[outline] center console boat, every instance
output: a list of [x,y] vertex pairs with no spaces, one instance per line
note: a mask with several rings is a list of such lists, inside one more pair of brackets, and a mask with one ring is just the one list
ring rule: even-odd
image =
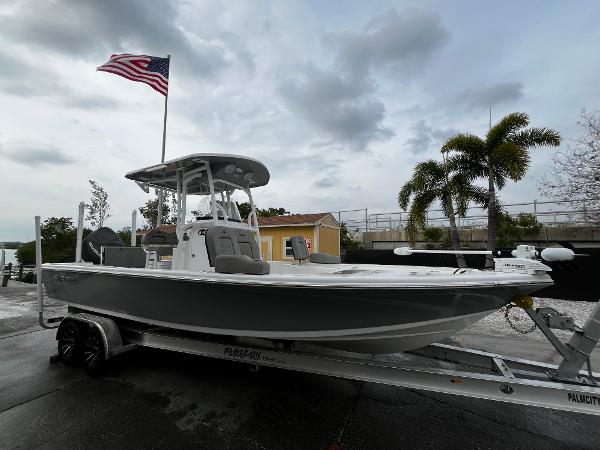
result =
[[[152,326],[239,339],[257,338],[281,342],[303,342],[361,353],[392,353],[420,348],[453,335],[515,299],[551,285],[548,266],[534,260],[517,258],[496,259],[496,270],[488,270],[356,264],[343,264],[330,255],[310,254],[302,238],[293,238],[294,262],[266,261],[260,251],[260,228],[251,190],[267,185],[270,177],[267,168],[257,160],[241,156],[214,154],[194,154],[130,172],[125,175],[146,191],[156,189],[176,195],[177,221],[172,234],[162,228],[146,234],[143,243],[146,259],[145,267],[120,267],[107,261],[43,264],[43,280],[48,296],[68,305],[71,311],[97,314]],[[187,197],[192,195],[207,196],[210,209],[207,215],[190,217]],[[251,206],[249,218],[242,218],[234,198],[245,194]]]

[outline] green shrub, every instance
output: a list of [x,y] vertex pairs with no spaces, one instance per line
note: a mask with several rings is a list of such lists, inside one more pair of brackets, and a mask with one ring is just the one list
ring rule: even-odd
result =
[[35,281],[35,275],[33,271],[29,271],[24,273],[22,278],[21,281],[25,283],[28,283],[33,284]]
[[532,214],[526,213],[522,213],[515,217],[511,217],[507,212],[503,211],[498,215],[497,236],[497,243],[498,247],[512,248],[527,235],[536,235],[544,226],[538,222],[536,217]]

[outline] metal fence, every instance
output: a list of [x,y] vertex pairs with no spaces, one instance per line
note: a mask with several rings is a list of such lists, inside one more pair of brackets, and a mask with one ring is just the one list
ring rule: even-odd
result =
[[[531,202],[506,204],[502,205],[503,209],[512,217],[516,217],[520,214],[525,213],[531,214],[542,224],[548,226],[573,226],[596,225],[600,223],[600,199],[582,199],[580,200],[557,200],[541,201],[535,200]],[[378,212],[370,213],[368,208],[361,209],[345,210],[331,212],[338,221],[345,224],[349,230],[358,232],[371,231],[404,230],[408,217],[407,211]],[[487,227],[487,210],[478,206],[471,206],[465,216],[456,216],[457,226],[462,229]],[[449,221],[441,209],[430,209],[426,215],[426,225],[432,227],[449,227]]]

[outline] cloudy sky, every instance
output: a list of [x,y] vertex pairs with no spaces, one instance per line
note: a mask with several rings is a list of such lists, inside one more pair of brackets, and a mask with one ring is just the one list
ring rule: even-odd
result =
[[[0,7],[0,241],[33,239],[33,216],[75,216],[78,202],[89,198],[88,178],[96,180],[108,190],[113,216],[107,224],[117,229],[127,225],[132,209],[151,198],[122,176],[127,172],[160,161],[164,97],[146,85],[94,70],[114,53],[172,55],[166,159],[196,152],[238,153],[263,160],[272,172],[269,186],[255,190],[259,207],[282,206],[296,213],[369,207],[370,212],[397,210],[396,194],[416,163],[438,155],[442,141],[457,131],[485,134],[491,105],[494,119],[512,111],[529,112],[533,124],[558,129],[567,142],[579,133],[576,123],[582,108],[597,109],[600,102],[599,79],[600,3],[596,1],[515,1],[495,2],[463,1],[271,1],[53,0],[3,0]],[[535,150],[532,169],[524,182],[508,186],[501,195],[505,202],[534,200],[537,178],[545,172],[553,150]]]

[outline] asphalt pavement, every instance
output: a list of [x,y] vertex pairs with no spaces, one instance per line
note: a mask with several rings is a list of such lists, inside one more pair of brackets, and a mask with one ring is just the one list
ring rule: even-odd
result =
[[[496,448],[511,449],[600,448],[600,417],[405,389],[271,368],[253,372],[244,364],[144,348],[115,357],[102,377],[88,377],[80,369],[49,362],[49,357],[57,352],[53,330],[41,330],[37,324],[34,287],[12,284],[7,288],[0,288],[0,448],[129,448],[214,448],[285,449]],[[537,342],[528,350],[527,343],[477,338],[467,334],[456,337],[457,342],[478,343],[494,352],[500,347],[514,348],[517,357],[527,353],[531,359],[542,352],[547,360],[553,351]],[[61,314],[61,305],[50,303],[50,314]]]

